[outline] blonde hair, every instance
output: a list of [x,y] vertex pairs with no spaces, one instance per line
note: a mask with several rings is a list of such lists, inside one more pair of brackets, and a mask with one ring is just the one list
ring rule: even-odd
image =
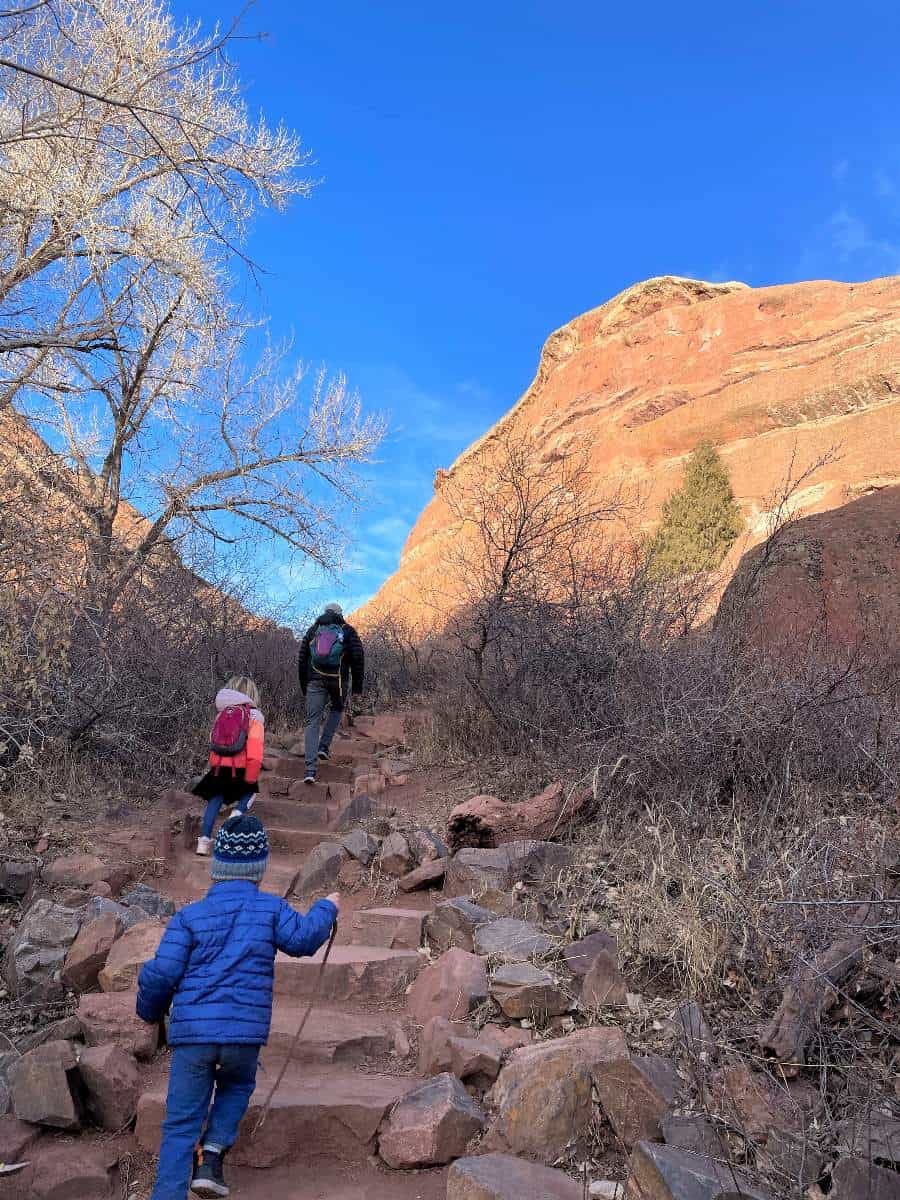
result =
[[253,704],[258,707],[260,702],[259,690],[254,680],[248,676],[236,675],[228,679],[224,687],[240,692],[248,697]]

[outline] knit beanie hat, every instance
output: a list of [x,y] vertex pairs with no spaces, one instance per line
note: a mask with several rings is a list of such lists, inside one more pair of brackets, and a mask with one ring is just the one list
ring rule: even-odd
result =
[[336,602],[331,602],[326,604],[324,610],[325,613],[332,613],[340,617],[343,616],[342,606]]
[[238,814],[226,820],[215,839],[211,869],[212,880],[226,880],[243,879],[260,882],[268,865],[269,847],[266,832],[262,824],[255,816],[248,814]]

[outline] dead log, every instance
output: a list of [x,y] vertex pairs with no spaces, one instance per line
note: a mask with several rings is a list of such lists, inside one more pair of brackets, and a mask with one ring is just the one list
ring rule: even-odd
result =
[[569,820],[576,816],[593,795],[590,789],[577,790],[567,795],[562,784],[558,782],[551,785],[538,795],[518,803],[507,803],[495,797],[484,795],[476,796],[456,807],[450,814],[447,827],[447,841],[452,853],[464,847],[492,848],[511,841],[523,839],[547,840],[566,830]]
[[[797,1075],[805,1062],[806,1049],[823,1017],[836,1001],[841,987],[861,962],[870,939],[883,927],[885,920],[885,904],[877,900],[860,904],[854,911],[847,929],[842,936],[810,960],[804,956],[800,957],[784,990],[781,1002],[772,1020],[762,1032],[759,1040],[763,1053],[779,1062],[786,1078]],[[891,871],[884,898],[889,901],[897,895],[897,880]]]

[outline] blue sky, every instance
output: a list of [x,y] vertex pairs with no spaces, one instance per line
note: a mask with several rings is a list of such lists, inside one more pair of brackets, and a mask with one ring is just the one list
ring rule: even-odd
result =
[[[887,0],[760,2],[750,5],[645,1],[642,5],[457,0],[449,6],[351,1],[328,5],[260,0],[244,18],[245,31],[266,31],[265,41],[243,41],[237,52],[251,105],[297,129],[315,156],[320,187],[286,216],[266,215],[258,222],[249,249],[267,271],[257,298],[278,335],[292,334],[298,355],[345,372],[370,406],[388,413],[391,430],[371,474],[370,504],[359,519],[342,583],[323,583],[273,553],[260,560],[265,589],[303,610],[334,594],[351,606],[366,598],[396,566],[404,538],[431,493],[433,476],[514,402],[530,381],[546,334],[637,280],[668,272],[761,285],[807,278],[857,279],[900,272],[900,79],[893,58],[900,35],[900,8]],[[234,15],[220,0],[176,0],[176,12],[211,24]]]

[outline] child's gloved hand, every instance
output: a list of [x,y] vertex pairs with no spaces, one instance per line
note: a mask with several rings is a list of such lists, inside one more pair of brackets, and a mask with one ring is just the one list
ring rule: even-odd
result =
[[338,891],[334,893],[330,894],[325,898],[329,901],[334,904],[338,911],[338,915],[340,915],[341,905],[341,895]]

